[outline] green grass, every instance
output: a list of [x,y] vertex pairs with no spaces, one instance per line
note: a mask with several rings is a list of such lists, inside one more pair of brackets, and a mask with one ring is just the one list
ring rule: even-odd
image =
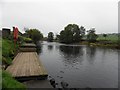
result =
[[14,42],[10,40],[6,39],[2,39],[2,61],[3,61],[9,65],[12,63],[12,59],[14,56],[16,49],[18,46],[17,44],[15,49],[14,44]]
[[17,81],[13,78],[12,77],[9,73],[3,70],[2,71],[2,86],[3,90],[6,90],[12,88],[11,90],[15,90],[19,89],[22,90],[26,90],[26,89],[25,85]]
[[2,61],[2,38],[0,36],[0,65]]
[[[8,65],[10,65],[12,62],[13,57],[14,59],[14,55],[17,49],[18,49],[18,45],[17,44],[15,49],[14,44],[14,43],[12,39],[10,40],[6,39],[2,39],[2,62],[3,62]],[[19,89],[22,90],[26,90],[25,85],[24,85],[21,83],[17,81],[13,78],[12,77],[9,73],[3,70],[2,71],[2,86],[3,90],[9,90],[7,89],[15,90]],[[1,73],[1,69],[0,71]]]
[[15,49],[14,46],[14,42],[6,39],[3,39],[2,42],[2,55],[7,57],[12,54],[14,54]]
[[118,39],[118,35],[110,34],[111,35],[107,35],[106,39],[105,37],[102,36],[104,35],[97,35],[99,36],[97,40],[104,40],[117,41]]

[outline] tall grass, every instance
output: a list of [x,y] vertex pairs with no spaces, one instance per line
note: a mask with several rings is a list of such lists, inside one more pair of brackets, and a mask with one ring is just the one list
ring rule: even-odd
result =
[[[2,39],[2,60],[8,64],[8,65],[12,63],[12,60],[14,56],[16,49],[14,46],[14,42],[11,40],[6,39]],[[18,47],[17,44],[16,46]]]
[[[2,62],[4,62],[4,64],[10,65],[12,63],[12,59],[14,58],[15,51],[17,50],[18,46],[17,44],[15,49],[14,44],[15,43],[11,40],[7,39],[2,39]],[[16,89],[25,90],[25,86],[21,83],[17,81],[13,78],[12,77],[9,73],[3,70],[2,71],[2,89],[5,90],[9,90],[7,89],[14,90],[18,90]]]

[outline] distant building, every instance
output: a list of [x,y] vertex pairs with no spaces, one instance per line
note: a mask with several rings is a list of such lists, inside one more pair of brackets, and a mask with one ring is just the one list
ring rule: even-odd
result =
[[8,38],[11,33],[11,30],[7,28],[2,28],[2,37],[4,38]]

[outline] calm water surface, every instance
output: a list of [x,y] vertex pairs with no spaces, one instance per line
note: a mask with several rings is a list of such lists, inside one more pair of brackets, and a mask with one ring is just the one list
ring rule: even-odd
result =
[[47,71],[49,75],[50,76],[55,79],[55,80],[58,84],[58,87],[61,87],[60,84],[61,81],[64,81],[68,83],[70,85],[67,87],[72,88],[83,88],[87,87],[96,88],[117,88],[118,86],[118,53],[119,51],[115,49],[108,49],[102,48],[90,47],[82,45],[68,45],[52,42],[53,43],[47,42],[42,42],[41,49],[41,53],[39,53],[39,56]]

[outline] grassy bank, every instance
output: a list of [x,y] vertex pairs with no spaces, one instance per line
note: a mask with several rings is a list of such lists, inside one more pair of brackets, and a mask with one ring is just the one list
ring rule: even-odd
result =
[[105,38],[102,34],[98,34],[98,38],[97,38],[96,42],[92,43],[94,42],[90,42],[86,40],[85,41],[81,41],[80,44],[85,45],[93,46],[98,47],[112,48],[115,48],[120,49],[118,38],[118,34],[107,34],[107,35]]
[[[2,66],[5,66],[6,67],[10,65],[11,63],[12,65],[12,61],[18,49],[18,43],[16,46],[16,48],[15,48],[13,40],[6,39],[2,39]],[[5,90],[9,88],[12,88],[12,90],[16,90],[18,88],[22,88],[19,90],[24,89],[22,90],[26,89],[24,85],[21,83],[17,81],[13,78],[12,77],[9,73],[4,70],[6,68],[3,68],[2,73],[2,86],[3,90],[5,89]]]
[[21,90],[26,90],[25,84],[24,86],[22,83],[21,83],[12,78],[12,76],[7,72],[3,70],[2,71],[2,86],[3,90],[6,90],[12,88],[12,90],[17,90],[17,88]]
[[118,35],[116,34],[107,34],[106,38],[105,36],[104,38],[102,34],[98,35],[98,36],[97,40],[100,41],[106,41],[117,42],[118,40]]
[[12,60],[14,57],[15,52],[16,48],[14,48],[14,42],[10,40],[6,39],[2,39],[2,63],[5,65],[10,65],[12,62]]
[[94,42],[84,41],[80,42],[80,45],[86,45],[90,46],[99,47],[112,48],[120,49],[120,47],[117,40],[116,42],[114,41],[115,42],[109,41],[103,41],[99,40],[101,41],[97,41],[93,43]]

